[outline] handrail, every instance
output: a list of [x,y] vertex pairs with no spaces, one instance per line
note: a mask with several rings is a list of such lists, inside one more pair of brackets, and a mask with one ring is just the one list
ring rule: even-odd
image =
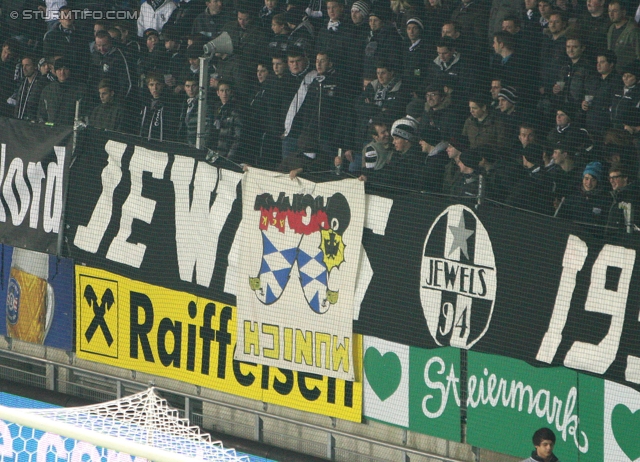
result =
[[[462,462],[458,459],[455,459],[394,444],[381,441],[335,429],[329,428],[314,424],[303,422],[289,418],[272,414],[238,405],[196,395],[157,386],[154,382],[150,382],[157,390],[166,392],[187,398],[193,399],[228,408],[233,410],[245,412],[266,418],[272,419],[315,430],[330,433],[331,435],[344,437],[390,449],[434,459],[443,462]],[[64,368],[115,380],[133,385],[142,385],[134,380],[124,378],[102,372],[98,372],[86,369],[73,365],[9,350],[0,350],[0,356],[8,357],[15,356],[37,362],[50,365]]]

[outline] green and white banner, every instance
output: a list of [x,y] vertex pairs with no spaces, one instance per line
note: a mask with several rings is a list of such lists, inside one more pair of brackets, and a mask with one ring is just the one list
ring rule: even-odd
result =
[[[460,350],[453,348],[423,349],[402,345],[372,337],[364,337],[364,417],[420,433],[460,442],[462,416],[466,413],[466,442],[471,445],[519,457],[527,457],[533,448],[531,438],[534,431],[542,427],[552,428],[557,438],[555,453],[561,461],[626,462],[640,462],[640,393],[629,387],[561,367],[538,368],[520,360],[469,351],[466,363],[466,377],[461,381]],[[466,403],[461,402],[463,388],[466,388]]]

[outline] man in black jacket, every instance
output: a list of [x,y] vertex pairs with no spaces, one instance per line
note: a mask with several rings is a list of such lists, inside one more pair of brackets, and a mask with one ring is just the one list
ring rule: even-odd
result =
[[149,94],[145,99],[146,100],[140,112],[140,136],[148,140],[171,141],[175,141],[179,122],[177,105],[173,96],[165,91],[165,86],[163,76],[152,72],[147,75],[146,82]]
[[14,112],[14,117],[18,119],[27,120],[37,120],[37,114],[40,96],[44,88],[50,83],[46,77],[42,76],[37,68],[37,62],[33,56],[24,56],[21,61],[23,73],[24,77],[16,94],[17,100]]
[[73,125],[75,116],[76,102],[80,100],[80,115],[84,115],[86,111],[85,105],[82,102],[86,95],[86,88],[84,84],[77,81],[72,70],[71,64],[67,58],[60,58],[55,63],[55,72],[58,80],[47,85],[42,92],[40,99],[38,111],[38,118],[41,122],[52,123],[58,125]]

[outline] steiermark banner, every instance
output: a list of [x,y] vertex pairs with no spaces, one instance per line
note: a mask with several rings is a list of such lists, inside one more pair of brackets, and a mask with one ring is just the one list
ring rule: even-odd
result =
[[557,438],[555,453],[561,461],[600,462],[637,462],[640,458],[640,393],[632,388],[560,367],[534,367],[523,361],[472,351],[468,353],[466,382],[460,379],[460,350],[453,348],[424,349],[403,345],[372,337],[365,337],[363,341],[364,390],[363,409],[364,417],[420,433],[460,442],[461,403],[463,387],[466,387],[466,442],[474,446],[526,459],[533,448],[531,437],[538,428],[547,427],[553,430]]
[[390,342],[372,337],[364,337],[364,417],[401,427],[417,432],[455,441],[460,441],[460,404],[459,400],[460,354],[459,350],[454,348],[442,348],[434,350],[421,349]]
[[582,374],[560,367],[536,368],[523,361],[470,351],[468,355],[467,400],[467,442],[473,445],[516,456],[527,456],[533,448],[531,437],[538,428],[547,427],[553,430],[557,437],[555,453],[561,461],[600,461],[613,459],[603,458],[603,416],[604,380]]

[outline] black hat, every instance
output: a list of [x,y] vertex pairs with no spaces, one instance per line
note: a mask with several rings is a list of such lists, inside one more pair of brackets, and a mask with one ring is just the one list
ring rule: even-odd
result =
[[424,25],[422,21],[419,17],[411,17],[406,21],[406,25],[413,24],[411,23],[418,25],[418,27],[422,30],[424,30]]
[[559,150],[562,152],[566,152],[569,154],[575,154],[576,148],[575,143],[573,143],[568,139],[559,139],[552,147],[553,150]]
[[204,54],[201,47],[194,46],[192,45],[187,48],[185,53],[187,59],[194,59],[198,58]]
[[176,27],[170,27],[172,26],[166,27],[166,26],[162,29],[161,38],[165,41],[179,41],[181,37]]
[[299,24],[302,22],[304,15],[304,11],[300,10],[296,8],[292,8],[285,12],[285,16],[284,17],[285,21],[289,24]]
[[463,136],[459,137],[454,137],[450,138],[449,143],[452,146],[457,150],[461,152],[464,152],[470,149],[468,138],[467,138]]
[[635,77],[640,79],[640,60],[635,59],[631,62],[622,69],[622,74],[627,73],[633,74]]
[[460,154],[459,161],[467,167],[477,170],[480,166],[480,162],[483,160],[483,156],[479,149],[471,149],[464,151]]
[[425,91],[425,95],[427,93],[432,93],[437,92],[442,95],[444,92],[443,86],[441,85],[431,84],[429,85],[428,85]]
[[154,35],[159,38],[159,33],[157,30],[150,28],[148,29],[146,29],[143,33],[143,37],[146,39],[150,36]]
[[58,59],[56,59],[54,65],[54,69],[60,69],[64,68],[71,69],[71,62],[68,58],[62,57]]
[[424,100],[418,99],[414,99],[407,105],[406,109],[407,115],[416,119],[422,116],[424,109]]
[[385,21],[389,20],[389,19],[391,15],[390,7],[385,5],[377,4],[372,9],[369,14],[369,18],[374,16],[379,18],[380,20]]
[[570,121],[574,117],[574,113],[573,108],[567,104],[561,105],[563,104],[556,106],[556,111],[558,112],[562,112],[569,117]]

